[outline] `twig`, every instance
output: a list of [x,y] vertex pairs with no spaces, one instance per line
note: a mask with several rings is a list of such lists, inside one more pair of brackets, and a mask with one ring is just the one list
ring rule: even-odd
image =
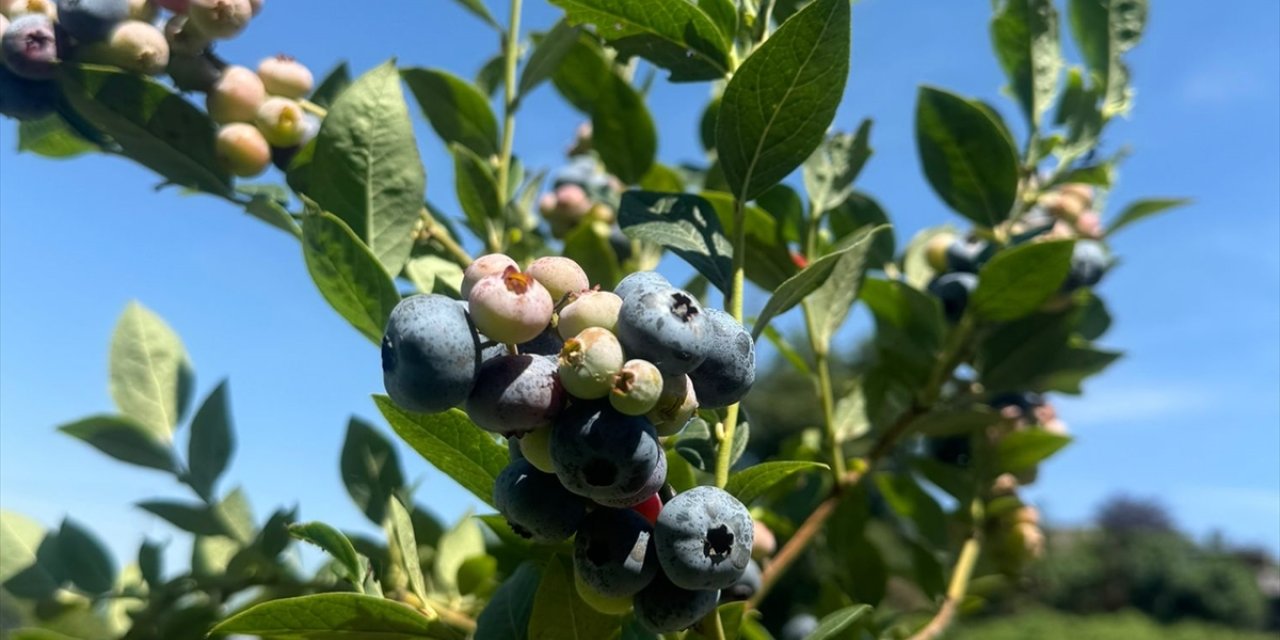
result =
[[931,620],[922,628],[911,636],[909,640],[933,640],[945,632],[954,620],[959,608],[967,593],[969,582],[981,550],[981,542],[976,532],[966,540],[957,561],[945,599]]

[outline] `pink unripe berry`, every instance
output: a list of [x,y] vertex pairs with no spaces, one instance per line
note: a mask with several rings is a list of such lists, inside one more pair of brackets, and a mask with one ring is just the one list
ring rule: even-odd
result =
[[608,396],[613,387],[614,381],[624,365],[625,359],[622,347],[613,333],[601,328],[593,327],[566,341],[559,357],[559,372],[562,385],[573,396],[582,399],[596,399]]
[[505,344],[516,344],[533,340],[548,327],[553,313],[553,303],[547,290],[531,276],[520,272],[514,267],[508,267],[502,274],[487,276],[476,283],[469,292],[468,301],[472,318],[478,330],[491,339]]
[[86,59],[118,67],[122,69],[148,75],[157,75],[165,71],[170,58],[170,49],[163,33],[150,23],[136,20],[128,20],[117,25],[110,33],[105,41],[89,45],[84,52]]
[[568,339],[590,327],[599,327],[612,331],[616,328],[618,317],[622,304],[622,298],[611,292],[599,291],[586,291],[576,297],[560,311],[557,329],[563,339]]
[[253,71],[241,66],[230,66],[223,70],[223,75],[208,94],[207,103],[209,115],[217,123],[243,122],[251,123],[256,120],[258,110],[266,99],[266,91],[261,81]]
[[481,256],[477,258],[465,269],[460,291],[463,298],[469,297],[470,292],[477,282],[486,277],[494,275],[499,275],[505,272],[507,268],[518,268],[517,262],[504,254],[495,253]]
[[308,68],[290,56],[281,55],[265,59],[260,64],[257,71],[269,94],[297,99],[301,99],[309,95],[313,87],[314,81],[313,75]]
[[1076,229],[1081,236],[1096,239],[1103,237],[1103,226],[1100,216],[1095,211],[1085,211],[1079,215],[1075,222]]
[[541,195],[538,201],[539,212],[544,216],[554,215],[553,214],[557,207],[558,201],[554,193],[549,192]]
[[526,273],[532,276],[548,290],[554,302],[559,303],[569,294],[583,291],[589,288],[589,281],[586,274],[576,261],[568,258],[555,256],[549,256],[537,259],[526,269]]
[[256,121],[256,125],[270,144],[276,147],[292,147],[300,144],[308,130],[306,115],[299,103],[291,99],[280,97],[273,97],[266,100],[258,110]]
[[266,140],[258,129],[251,125],[243,123],[231,123],[220,128],[217,134],[215,152],[220,164],[233,174],[242,177],[251,177],[262,173],[270,163],[270,149]]
[[191,0],[187,14],[195,26],[202,32],[215,39],[230,39],[240,34],[248,24],[253,15],[252,6],[249,0]]
[[758,561],[772,556],[777,551],[777,544],[775,535],[768,527],[758,520],[753,520],[753,527],[754,533],[753,538],[752,557]]
[[567,217],[576,220],[586,216],[591,208],[591,201],[587,193],[580,185],[570,183],[559,186],[555,191],[558,212]]

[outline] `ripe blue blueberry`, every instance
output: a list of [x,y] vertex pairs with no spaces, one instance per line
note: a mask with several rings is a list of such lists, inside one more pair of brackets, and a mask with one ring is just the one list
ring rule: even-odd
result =
[[584,518],[579,528],[575,541],[573,558],[576,573],[584,583],[597,593],[610,598],[633,596],[649,584],[657,573],[659,565],[654,548],[652,525],[639,514],[629,509],[597,508]]
[[716,487],[700,486],[677,495],[672,501],[664,505],[655,527],[655,538],[659,558],[664,572],[673,583],[687,589],[721,589],[731,586],[742,576],[751,560],[754,531],[751,517],[745,506],[730,494]]
[[483,362],[476,377],[474,386],[466,404],[467,412],[473,421],[484,430],[510,437],[519,436],[539,428],[550,426],[564,406],[566,395],[559,381],[556,363],[547,357],[521,354],[500,356]]
[[977,273],[981,267],[994,253],[994,249],[987,241],[965,238],[959,238],[946,249],[946,263],[952,272]]
[[382,363],[386,390],[393,401],[407,410],[425,413],[441,412],[461,404],[471,394],[480,364],[479,338],[464,309],[454,300],[445,296],[433,294],[414,296],[401,301],[391,313],[382,343]]
[[755,380],[755,365],[754,342],[749,332],[729,314],[717,309],[706,309],[706,317],[708,329],[707,358],[690,375],[699,401],[704,408],[716,408],[728,406],[739,401],[747,394]]
[[56,105],[57,95],[56,84],[50,82],[29,80],[16,75],[5,66],[0,64],[0,114],[22,120],[37,119],[53,113]]
[[626,296],[620,311],[617,334],[629,357],[647,360],[653,363],[666,375],[686,374],[701,364],[706,357],[709,332],[704,310],[692,294],[676,289],[651,289]]
[[15,75],[31,80],[46,80],[53,77],[59,60],[57,41],[52,20],[43,14],[31,13],[16,17],[5,30],[0,41],[4,62]]
[[1070,264],[1070,270],[1063,288],[1067,291],[1094,286],[1100,282],[1110,265],[1110,261],[1105,248],[1101,243],[1091,240],[1077,240],[1074,246]]
[[628,275],[622,279],[614,289],[615,294],[624,300],[632,294],[653,289],[666,289],[672,286],[666,278],[656,271],[639,271]]
[[495,479],[493,503],[508,521],[513,531],[525,538],[542,543],[553,543],[566,540],[576,532],[586,513],[586,502],[565,490],[554,475],[542,473],[525,460],[513,460]]
[[665,486],[668,468],[668,463],[665,453],[660,453],[656,464],[647,481],[636,491],[628,495],[617,497],[604,496],[594,499],[597,503],[606,506],[618,508],[631,508],[646,502],[656,496],[661,489]]
[[794,616],[786,622],[781,632],[781,640],[804,640],[818,628],[819,624],[819,620],[813,615],[805,613]]
[[665,455],[652,425],[643,417],[626,416],[612,409],[607,402],[578,402],[562,414],[552,433],[551,456],[557,475],[568,490],[605,504],[634,499],[637,503],[648,497],[638,495],[654,483],[653,477],[660,466],[665,470]]
[[[565,342],[559,336],[555,328],[548,328],[542,334],[527,342],[520,343],[517,347],[518,353],[527,355],[558,356]],[[507,345],[491,340],[481,332],[480,337],[482,348],[482,361],[509,354]],[[460,301],[465,307],[466,301]]]
[[58,19],[60,24],[69,34],[82,43],[89,43],[105,39],[115,26],[129,17],[130,9],[128,0],[58,0]]
[[714,590],[687,590],[672,583],[660,571],[651,584],[635,596],[634,603],[635,617],[642,627],[654,633],[674,633],[691,627],[715,609],[719,599],[719,592]]
[[762,574],[760,566],[753,560],[748,565],[746,570],[740,578],[733,584],[721,591],[721,602],[744,601],[750,599],[761,588]]
[[952,322],[958,321],[964,313],[971,295],[976,289],[978,285],[978,276],[967,272],[953,272],[938,277],[929,283],[928,290],[941,301],[945,317]]

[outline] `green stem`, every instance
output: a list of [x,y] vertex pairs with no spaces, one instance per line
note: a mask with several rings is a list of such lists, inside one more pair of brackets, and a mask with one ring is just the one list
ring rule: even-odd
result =
[[941,636],[953,621],[967,593],[969,583],[981,551],[981,541],[976,532],[965,541],[955,566],[945,599],[929,623],[912,636],[908,640],[932,640]]
[[[740,323],[743,318],[743,313],[745,250],[745,202],[740,198],[735,198],[734,206],[733,273],[731,289],[726,296],[725,309]],[[727,408],[720,439],[715,473],[716,485],[722,488],[727,484],[732,460],[733,442],[740,411],[740,405],[736,403]]]
[[519,55],[521,4],[522,0],[511,0],[509,22],[504,45],[504,117],[501,148],[498,168],[497,185],[501,203],[505,206],[510,196],[508,185],[514,143],[517,79],[517,70]]
[[426,232],[429,239],[439,243],[444,250],[451,255],[458,264],[464,268],[468,266],[473,262],[473,258],[447,231],[443,226],[438,223],[425,207],[421,210],[420,215],[426,227]]
[[815,355],[817,374],[816,384],[822,405],[825,433],[830,454],[831,467],[836,483],[839,484],[846,473],[846,465],[842,448],[838,435],[834,408],[835,400],[830,370],[829,345],[820,343],[816,330],[815,319],[807,301],[802,304],[811,348]]

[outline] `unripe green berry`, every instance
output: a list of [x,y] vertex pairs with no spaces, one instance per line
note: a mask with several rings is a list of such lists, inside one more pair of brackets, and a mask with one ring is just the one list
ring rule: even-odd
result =
[[195,26],[202,32],[215,39],[230,39],[240,34],[247,26],[253,14],[250,0],[192,0],[187,15]]
[[150,0],[129,0],[129,19],[152,23],[158,16],[158,6]]
[[612,332],[616,327],[618,316],[623,300],[613,292],[599,291],[587,291],[582,293],[561,309],[557,329],[563,339],[575,336],[590,327],[601,327]]
[[270,144],[276,147],[292,147],[301,143],[307,131],[306,115],[299,103],[292,99],[280,97],[271,97],[264,102],[258,111],[256,125]]
[[528,274],[521,273],[513,267],[509,267],[500,275],[488,276],[478,281],[468,294],[468,304],[472,318],[478,330],[490,339],[507,344],[518,344],[532,340],[540,335],[549,325],[554,311],[551,297],[544,287]]
[[593,609],[603,614],[616,616],[625,614],[632,609],[632,597],[609,597],[599,593],[583,582],[579,573],[575,569],[574,573],[576,590],[580,598]]
[[956,237],[954,233],[948,232],[934,234],[926,243],[925,252],[926,261],[935,272],[942,273],[949,271],[947,260],[947,253],[948,249],[955,241]]
[[22,15],[34,13],[42,14],[53,20],[57,20],[57,9],[55,0],[0,0],[0,14],[12,20]]
[[502,274],[509,268],[518,268],[517,264],[511,257],[498,253],[493,253],[478,257],[472,263],[466,267],[460,289],[462,298],[468,298],[471,290],[480,280],[489,276]]
[[611,405],[621,413],[634,416],[642,416],[653,410],[660,399],[664,385],[663,376],[656,366],[648,361],[636,359],[625,362],[616,378],[609,397]]
[[687,374],[664,376],[662,393],[655,408],[647,414],[660,436],[670,436],[679,432],[694,417],[699,405],[692,381]]
[[314,83],[313,74],[308,68],[291,57],[282,55],[264,59],[259,65],[257,71],[269,94],[297,99],[301,99],[310,94]]
[[266,98],[265,88],[256,74],[247,68],[239,66],[230,66],[223,70],[222,76],[210,91],[207,98],[208,111],[211,118],[221,124],[236,122],[253,123],[256,119],[258,110]]
[[562,385],[573,396],[582,399],[599,399],[610,394],[616,377],[621,370],[625,361],[622,348],[614,334],[602,328],[592,327],[566,341],[559,357],[559,372]]
[[165,71],[170,59],[170,49],[164,34],[150,23],[134,20],[128,20],[117,25],[105,40],[88,46],[83,49],[83,56],[88,60],[118,67],[125,70],[148,75],[157,75]]
[[545,287],[551,295],[553,301],[558,304],[569,294],[587,290],[590,285],[586,274],[578,263],[569,258],[553,256],[536,259],[525,271]]
[[520,452],[531,465],[545,473],[555,473],[554,465],[552,461],[550,452],[552,428],[540,428],[525,434],[518,440]]
[[266,140],[258,129],[252,125],[241,123],[231,123],[220,128],[217,134],[215,150],[217,158],[222,166],[235,175],[242,177],[251,177],[262,173],[270,163],[270,149]]

